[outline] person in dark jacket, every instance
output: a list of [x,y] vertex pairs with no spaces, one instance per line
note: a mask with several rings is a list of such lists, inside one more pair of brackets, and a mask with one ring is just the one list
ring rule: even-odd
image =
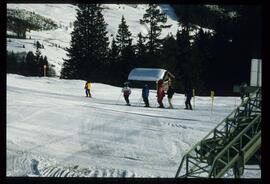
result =
[[160,81],[162,80],[158,81],[157,94],[157,99],[159,106],[159,108],[164,108],[164,106],[162,102],[163,98],[165,95],[164,90],[162,85],[162,81]]
[[190,102],[193,95],[192,94],[192,90],[189,88],[187,88],[185,93],[186,99],[185,103],[186,107],[185,109],[189,109],[192,110],[192,107]]
[[240,85],[240,92],[242,103],[244,101],[245,97],[246,97],[250,96],[246,93],[247,84],[248,83],[244,82]]
[[149,88],[147,84],[146,83],[142,90],[142,97],[145,104],[145,107],[149,107],[149,102],[148,98],[149,94]]
[[173,108],[171,101],[172,97],[174,94],[174,90],[170,84],[169,87],[167,91],[167,95],[169,104],[169,108],[173,109],[171,108]]

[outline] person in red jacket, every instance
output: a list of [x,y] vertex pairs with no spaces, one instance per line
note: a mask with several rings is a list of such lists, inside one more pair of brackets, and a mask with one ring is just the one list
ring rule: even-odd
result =
[[163,98],[165,95],[164,88],[163,90],[162,84],[162,80],[160,80],[159,82],[158,80],[157,95],[157,99],[159,106],[159,108],[164,108],[164,106],[162,102]]
[[130,93],[131,95],[131,90],[128,85],[130,83],[126,82],[124,84],[124,88],[123,86],[122,92],[124,96],[124,98],[128,106],[130,106],[129,97]]

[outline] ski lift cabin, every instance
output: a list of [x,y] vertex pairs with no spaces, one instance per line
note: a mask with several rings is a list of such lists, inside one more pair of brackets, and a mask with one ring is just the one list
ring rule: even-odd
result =
[[129,73],[128,80],[131,81],[132,81],[133,85],[137,85],[136,86],[141,88],[143,85],[147,83],[151,89],[157,89],[157,85],[158,81],[162,81],[163,87],[165,91],[167,91],[169,84],[173,81],[171,80],[175,79],[174,75],[172,74],[168,71],[164,69],[154,68],[135,68]]

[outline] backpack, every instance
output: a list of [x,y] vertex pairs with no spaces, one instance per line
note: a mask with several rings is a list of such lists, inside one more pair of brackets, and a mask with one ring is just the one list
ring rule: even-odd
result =
[[127,90],[125,90],[124,93],[125,96],[128,96],[129,95],[129,91]]
[[124,96],[128,96],[130,94],[130,90],[128,88],[124,89],[123,93],[124,91]]

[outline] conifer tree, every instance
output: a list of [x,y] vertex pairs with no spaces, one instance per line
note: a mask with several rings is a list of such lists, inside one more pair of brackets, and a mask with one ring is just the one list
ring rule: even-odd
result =
[[26,77],[27,76],[33,76],[33,75],[35,72],[36,67],[35,56],[33,52],[31,51],[29,51],[26,56],[25,61],[25,66],[24,68]]
[[113,39],[111,45],[111,49],[110,49],[108,57],[109,59],[109,63],[112,64],[116,62],[117,62],[117,61],[119,54],[119,49],[117,45],[116,46],[116,42],[114,38]]
[[168,28],[172,25],[165,25],[167,21],[167,18],[165,14],[159,10],[157,4],[150,4],[148,9],[147,9],[145,14],[143,15],[143,19],[139,20],[141,24],[145,24],[148,28],[148,33],[146,37],[146,41],[147,41],[146,45],[149,53],[153,54],[154,53],[161,48],[161,41],[159,38],[160,35],[163,28]]
[[11,53],[7,52],[7,73],[16,73],[17,71],[18,64],[17,59],[17,58],[14,53],[13,50]]
[[207,81],[206,84],[210,89],[211,87],[211,85],[209,85],[213,71],[212,72],[213,57],[211,51],[211,35],[207,32],[206,32],[201,29],[200,29],[198,33],[195,35],[194,44],[195,45],[197,46],[199,56],[201,63],[201,69],[202,73],[201,78],[205,81]]
[[42,67],[43,59],[43,55],[42,57],[41,52],[39,48],[37,48],[35,54],[34,60],[34,64],[33,73],[30,75],[37,76],[42,76],[43,72],[42,73],[43,65]]
[[132,41],[132,37],[131,39],[132,34],[131,33],[128,29],[128,25],[126,23],[124,16],[122,16],[121,22],[118,27],[118,32],[116,36],[116,43],[119,49],[120,53],[121,56],[123,51],[123,50],[127,48],[127,47],[131,45]]
[[176,35],[177,39],[178,47],[179,45],[180,54],[182,54],[186,52],[190,49],[191,45],[190,41],[191,39],[191,38],[188,31],[186,29],[182,29],[178,31]]
[[37,41],[36,44],[36,49],[38,49],[42,48],[42,47],[39,41]]
[[109,63],[108,70],[108,76],[109,76],[107,81],[111,82],[113,84],[117,84],[118,79],[117,76],[118,72],[117,72],[119,69],[118,60],[119,62],[119,50],[116,44],[116,42],[114,38],[112,40],[111,47],[109,51],[108,58]]
[[55,72],[51,65],[48,63],[47,56],[44,56],[42,62],[41,67],[42,65],[41,69],[42,67],[42,75],[44,71],[44,65],[46,65],[46,76],[48,77],[55,76]]
[[106,26],[102,13],[101,14],[102,9],[99,4],[79,4],[78,6],[76,19],[74,23],[74,29],[71,35],[71,46],[67,49],[68,53],[67,56],[70,58],[64,60],[63,68],[61,72],[61,78],[68,78],[90,80],[94,81],[95,80],[97,81],[100,75],[100,69],[105,63],[108,53],[108,44],[109,44],[107,35]]
[[146,51],[145,40],[141,33],[138,33],[138,41],[135,47],[136,59],[136,67],[143,67],[145,59]]
[[138,57],[139,55],[139,57],[144,55],[145,53],[145,45],[144,44],[145,40],[141,33],[138,33],[138,41],[136,47],[136,53]]
[[162,52],[161,68],[167,68],[170,72],[175,73],[176,67],[178,62],[178,58],[177,55],[179,51],[179,47],[176,40],[173,35],[169,35],[168,33],[168,36],[164,39],[163,43]]
[[40,59],[42,59],[41,52],[39,48],[37,48],[35,54],[35,62],[38,63],[39,63]]
[[126,23],[124,16],[122,16],[121,23],[120,23],[118,28],[118,32],[116,36],[116,43],[119,50],[119,61],[118,66],[121,67],[121,72],[119,73],[118,74],[119,81],[123,82],[126,80],[127,76],[130,71],[130,69],[134,67],[135,54],[134,47],[132,44],[132,39],[131,37],[132,35],[128,28],[128,26]]
[[205,89],[204,82],[202,76],[203,67],[203,62],[200,53],[199,47],[195,41],[192,45],[190,40],[194,39],[194,38],[190,36],[189,31],[188,29],[182,29],[180,32],[179,30],[176,36],[177,36],[177,41],[179,49],[179,51],[177,54],[178,61],[176,66],[177,70],[176,71],[176,75],[179,76],[179,80],[182,81],[183,87],[181,90],[184,90],[184,88],[194,88],[197,92],[197,94],[202,94],[202,93]]

